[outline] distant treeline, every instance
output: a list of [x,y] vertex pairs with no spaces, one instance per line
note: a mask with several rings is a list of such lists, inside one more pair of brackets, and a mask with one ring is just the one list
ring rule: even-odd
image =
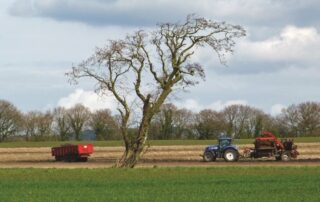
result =
[[[153,118],[149,132],[151,139],[213,139],[223,134],[231,136],[235,138],[252,138],[259,135],[262,130],[269,130],[281,137],[320,136],[320,103],[316,102],[305,102],[297,105],[292,105],[285,109],[277,116],[272,116],[259,109],[245,105],[234,105],[228,106],[220,111],[215,111],[210,109],[206,109],[196,113],[184,108],[178,108],[172,104],[167,104],[163,105],[159,113]],[[79,140],[84,139],[84,133],[88,134],[93,134],[93,138],[97,140],[114,140],[121,139],[119,131],[120,127],[118,115],[113,115],[109,109],[99,110],[92,112],[84,106],[79,104],[69,109],[59,107],[44,112],[40,111],[31,111],[27,113],[23,113],[8,101],[0,100],[0,142],[10,140],[40,141],[53,140]],[[135,126],[138,120],[132,120],[132,126],[129,131],[130,135],[134,135],[138,129]]]

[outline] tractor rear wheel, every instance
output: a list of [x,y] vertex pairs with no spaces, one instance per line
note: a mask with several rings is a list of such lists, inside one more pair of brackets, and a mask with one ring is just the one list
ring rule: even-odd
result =
[[238,152],[232,149],[229,149],[224,152],[224,157],[225,161],[229,162],[236,161],[237,161],[239,157]]
[[216,157],[214,153],[209,151],[205,151],[207,152],[204,152],[203,156],[203,160],[206,162],[215,161],[216,159]]
[[281,156],[281,160],[284,161],[290,161],[291,159],[291,153],[287,151],[286,151],[282,153]]

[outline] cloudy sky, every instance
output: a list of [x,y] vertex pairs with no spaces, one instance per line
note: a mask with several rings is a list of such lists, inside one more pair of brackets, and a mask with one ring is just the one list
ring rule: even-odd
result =
[[248,36],[238,42],[235,54],[229,58],[227,67],[220,65],[218,59],[211,51],[203,50],[197,53],[196,58],[201,61],[206,68],[206,81],[202,82],[185,93],[180,93],[172,102],[195,111],[207,108],[219,110],[228,105],[236,103],[247,104],[260,108],[269,113],[277,114],[283,107],[305,101],[320,101],[320,0],[202,0],[82,0],[1,0],[0,5],[0,99],[8,100],[24,111],[49,109],[59,105],[69,107],[76,103],[80,102],[93,109],[108,107],[115,108],[114,104],[110,98],[101,98],[92,92],[94,84],[89,81],[84,81],[75,86],[69,84],[64,74],[69,70],[73,64],[77,64],[91,55],[96,47],[102,46],[110,39],[118,39],[137,29],[149,29],[159,22],[178,22],[183,20],[187,14],[192,13],[218,21],[226,21],[230,23],[242,25],[248,31]]

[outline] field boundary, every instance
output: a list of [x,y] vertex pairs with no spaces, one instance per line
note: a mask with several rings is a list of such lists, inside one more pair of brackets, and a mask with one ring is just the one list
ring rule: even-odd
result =
[[[123,146],[123,142],[121,140],[117,141],[46,141],[40,142],[33,141],[27,142],[23,141],[11,142],[0,142],[0,148],[8,148],[31,147],[51,147],[58,146],[62,144],[92,144],[99,147],[108,147]],[[217,139],[211,139],[209,140],[149,140],[147,144],[154,146],[163,146],[184,145],[208,145],[217,143]],[[320,143],[320,137],[301,137],[295,138],[289,137],[289,139],[293,139],[297,143]],[[234,144],[242,145],[245,144],[252,144],[254,141],[254,139],[235,139]]]

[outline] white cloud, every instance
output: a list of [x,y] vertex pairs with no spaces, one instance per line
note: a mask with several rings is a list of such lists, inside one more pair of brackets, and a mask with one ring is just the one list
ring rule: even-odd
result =
[[313,27],[306,27],[286,26],[281,32],[278,36],[272,36],[265,40],[261,41],[253,41],[245,40],[239,43],[239,47],[237,52],[239,53],[239,57],[237,59],[241,58],[245,60],[251,60],[260,61],[262,60],[270,62],[273,61],[287,61],[291,63],[296,62],[313,62],[317,61],[320,57],[320,53],[319,49],[320,45],[320,35],[317,29]]
[[211,109],[216,111],[220,111],[229,106],[234,105],[246,105],[248,104],[247,101],[243,100],[232,100],[224,102],[219,100],[211,103],[207,105],[203,105],[198,102],[197,100],[193,99],[188,99],[183,102],[179,103],[180,102],[173,103],[180,108],[185,108],[192,111],[197,112],[198,112],[205,109]]
[[246,100],[229,100],[231,101],[221,102],[223,101],[218,101],[214,102],[207,106],[207,108],[212,109],[218,111],[220,111],[229,106],[234,105],[246,105],[248,104]]
[[62,107],[69,108],[70,108],[77,104],[81,104],[87,107],[92,111],[98,110],[101,109],[109,109],[113,112],[115,112],[117,107],[116,103],[111,97],[107,96],[101,96],[92,91],[85,91],[82,89],[76,89],[75,92],[74,92],[70,94],[66,97],[64,97],[59,100],[57,105]]
[[188,99],[183,102],[181,103],[178,102],[174,103],[177,107],[178,105],[178,108],[185,108],[192,111],[197,112],[202,110],[203,108],[203,106],[199,104],[196,100],[192,99]]
[[256,74],[268,72],[274,73],[286,69],[293,68],[305,69],[319,66],[320,50],[320,31],[314,27],[298,27],[290,25],[292,26],[286,26],[277,33],[275,33],[267,38],[262,40],[253,40],[248,37],[248,38],[238,40],[238,42],[235,47],[235,53],[232,55],[228,55],[227,60],[228,68],[224,67],[220,64],[215,53],[208,47],[197,51],[195,55],[194,60],[201,63],[206,68],[218,67],[214,70],[219,73],[230,74],[234,74],[238,79],[240,74]]
[[281,104],[276,104],[272,106],[271,109],[271,115],[274,116],[279,115],[282,111],[282,110],[286,108],[287,107]]

